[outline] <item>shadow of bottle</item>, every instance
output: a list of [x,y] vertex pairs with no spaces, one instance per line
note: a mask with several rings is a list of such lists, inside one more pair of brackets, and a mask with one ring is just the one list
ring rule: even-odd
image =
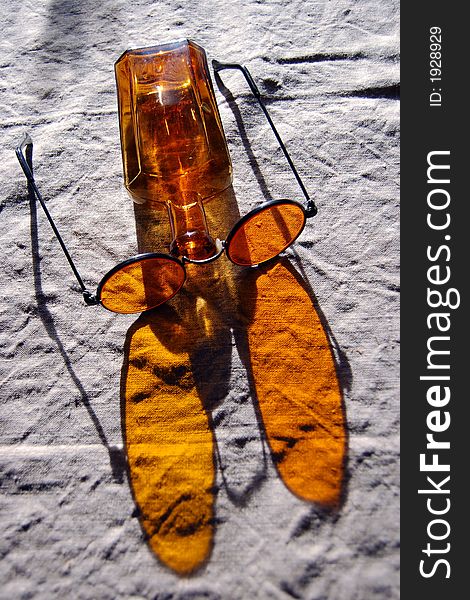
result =
[[[221,470],[221,478],[231,500],[239,505],[261,485],[266,469],[266,456],[262,460],[262,467],[242,494],[231,493],[218,442],[214,413],[230,392],[233,338],[247,375],[261,434],[269,447],[279,475],[289,490],[301,498],[329,508],[338,507],[343,491],[346,432],[342,395],[329,338],[307,286],[285,258],[261,269],[241,269],[222,259],[206,265],[188,265],[186,286],[168,304],[141,315],[128,331],[121,380],[122,429],[128,461],[128,474],[141,525],[149,546],[164,565],[181,575],[191,574],[203,566],[211,555],[216,523],[216,471]],[[165,211],[135,205],[139,252],[160,250],[168,241]],[[230,187],[226,192],[205,205],[212,233],[223,238],[239,216],[233,191]]]

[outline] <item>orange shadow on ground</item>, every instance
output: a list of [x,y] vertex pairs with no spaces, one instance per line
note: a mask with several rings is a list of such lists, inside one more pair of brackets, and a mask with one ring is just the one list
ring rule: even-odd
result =
[[252,374],[261,417],[274,462],[281,478],[290,491],[304,500],[316,502],[328,507],[337,507],[341,502],[347,439],[342,394],[330,341],[317,311],[307,290],[300,282],[294,271],[281,260],[268,269],[248,272],[243,284],[243,291],[246,302],[247,338]]
[[[341,389],[327,332],[304,282],[287,260],[283,259],[264,269],[238,269],[222,258],[206,266],[189,265],[186,286],[168,304],[140,316],[128,332],[121,382],[122,424],[128,463],[128,474],[141,525],[150,547],[162,563],[178,574],[187,575],[199,569],[210,558],[215,530],[216,496],[216,470],[221,448],[217,443],[212,412],[228,395],[234,337],[242,362],[246,368],[252,399],[279,475],[289,490],[302,499],[330,508],[339,507],[343,489],[346,448],[346,428]],[[142,218],[136,215],[139,251],[163,249],[165,244],[155,247],[161,223],[165,223],[164,214],[155,213],[152,222],[144,212]],[[237,206],[230,190],[218,209],[215,203],[209,219],[228,214],[227,206]],[[211,226],[222,238],[228,229],[225,222],[219,230]]]
[[[135,500],[140,512],[140,521],[150,547],[163,563],[178,573],[184,574],[193,571],[209,556],[212,547],[215,470],[212,432],[208,417],[196,388],[189,355],[182,342],[184,334],[170,309],[162,309],[141,316],[129,332],[126,352],[127,364],[123,373],[124,427],[130,482]],[[162,337],[179,339],[171,350],[160,341]]]

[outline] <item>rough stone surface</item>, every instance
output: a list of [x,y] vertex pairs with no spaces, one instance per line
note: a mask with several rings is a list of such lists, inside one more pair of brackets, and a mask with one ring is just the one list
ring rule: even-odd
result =
[[[398,274],[398,182],[399,90],[398,2],[374,0],[170,1],[47,0],[40,2],[5,0],[2,5],[2,36],[0,41],[2,158],[0,350],[2,354],[0,400],[0,599],[237,599],[381,600],[398,598],[399,541]],[[341,351],[348,452],[344,502],[333,515],[292,495],[280,480],[269,456],[264,465],[262,444],[244,365],[233,347],[221,405],[232,417],[215,426],[220,455],[214,546],[206,565],[190,577],[181,577],[162,565],[145,543],[128,483],[122,449],[120,386],[126,333],[137,318],[84,307],[44,214],[31,212],[24,179],[12,149],[27,129],[35,140],[35,165],[38,183],[87,282],[97,282],[106,270],[137,251],[134,210],[123,189],[113,65],[123,50],[188,37],[205,47],[209,57],[248,64],[267,100],[271,113],[321,211],[287,255],[309,283]],[[262,115],[238,76],[226,75],[245,128],[241,136],[236,111],[215,88],[234,166],[234,189],[241,214],[268,190],[280,198],[298,194],[296,185]]]

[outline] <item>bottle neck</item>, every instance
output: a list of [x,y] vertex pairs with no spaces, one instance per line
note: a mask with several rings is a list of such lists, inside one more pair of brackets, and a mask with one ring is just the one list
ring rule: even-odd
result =
[[215,243],[210,234],[208,228],[202,201],[198,201],[187,205],[178,205],[170,201],[166,204],[169,217],[172,235],[172,241],[170,245],[170,253],[178,257],[183,256],[191,260],[205,260],[214,255],[217,251]]

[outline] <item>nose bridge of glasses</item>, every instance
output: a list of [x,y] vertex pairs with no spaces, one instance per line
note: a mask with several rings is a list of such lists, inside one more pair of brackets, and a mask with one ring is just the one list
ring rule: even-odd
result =
[[219,258],[225,251],[225,241],[221,241],[218,237],[214,242],[215,254],[205,259],[192,259],[185,256],[181,256],[179,257],[183,264],[187,263],[190,264],[207,264],[213,262]]

